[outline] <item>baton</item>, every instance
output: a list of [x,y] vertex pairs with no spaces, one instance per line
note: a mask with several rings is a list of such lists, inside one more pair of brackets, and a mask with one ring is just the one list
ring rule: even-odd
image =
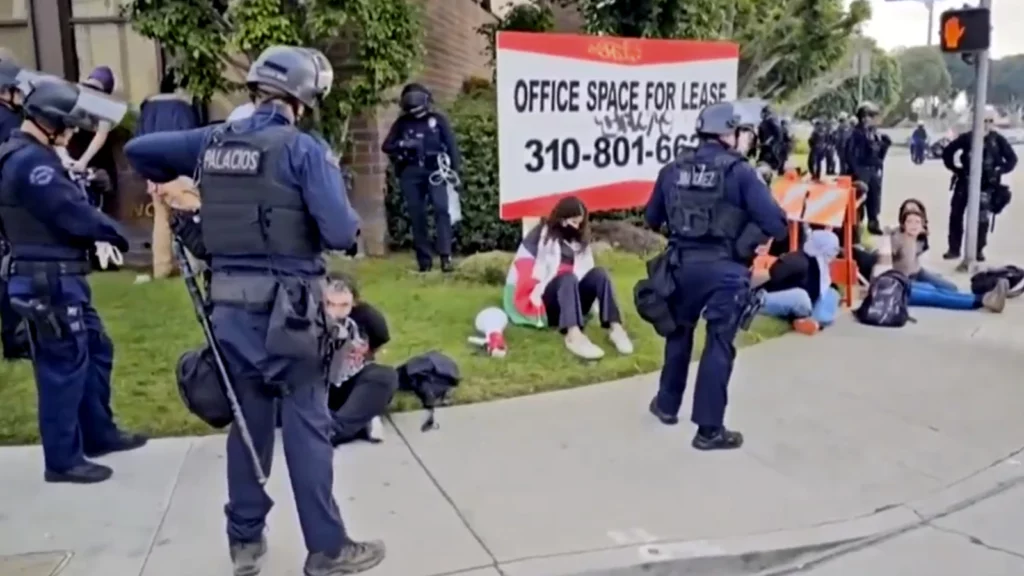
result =
[[174,237],[172,244],[175,256],[182,270],[184,280],[194,306],[197,319],[201,326],[206,341],[210,348],[220,376],[222,388],[229,402],[234,418],[234,424],[238,429],[243,443],[249,454],[258,483],[262,486],[266,484],[267,478],[264,472],[248,426],[221,353],[208,318],[205,312],[204,298],[199,288],[194,270],[181,242],[178,237]]

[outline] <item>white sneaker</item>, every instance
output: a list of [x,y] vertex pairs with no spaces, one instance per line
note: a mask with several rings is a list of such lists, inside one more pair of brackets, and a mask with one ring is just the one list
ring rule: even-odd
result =
[[566,347],[570,352],[579,357],[586,360],[597,360],[603,358],[605,353],[602,349],[589,340],[585,335],[582,334],[573,338],[568,338],[564,339]]
[[367,431],[368,438],[372,442],[383,442],[385,438],[385,430],[382,418],[378,416],[373,418],[368,426]]
[[631,355],[634,351],[634,346],[624,328],[620,325],[615,325],[609,329],[609,338],[617,351],[623,355]]

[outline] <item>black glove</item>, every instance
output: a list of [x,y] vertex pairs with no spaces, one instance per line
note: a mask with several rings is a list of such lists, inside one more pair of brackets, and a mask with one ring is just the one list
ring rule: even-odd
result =
[[94,171],[93,175],[89,182],[89,186],[99,193],[108,193],[112,191],[112,184],[111,179],[107,171],[100,169]]

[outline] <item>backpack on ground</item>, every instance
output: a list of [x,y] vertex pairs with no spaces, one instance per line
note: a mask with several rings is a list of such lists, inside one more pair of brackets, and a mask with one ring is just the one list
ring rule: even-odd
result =
[[983,295],[994,289],[1000,279],[1007,279],[1011,292],[1010,297],[1020,295],[1024,290],[1024,269],[1011,265],[979,271],[971,277],[971,290],[974,295]]
[[889,270],[872,279],[869,285],[866,296],[854,313],[858,321],[865,325],[885,327],[901,327],[910,322],[917,322],[909,315],[909,301],[911,286],[909,278],[904,274],[895,270]]

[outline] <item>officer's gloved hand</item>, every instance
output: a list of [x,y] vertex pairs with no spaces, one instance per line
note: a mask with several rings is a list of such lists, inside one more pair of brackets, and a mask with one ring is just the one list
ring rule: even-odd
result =
[[[105,270],[109,268],[111,264],[118,267],[122,266],[124,262],[121,250],[109,243],[105,242],[96,242],[95,245],[97,259],[101,268]],[[127,251],[127,246],[124,247]]]

